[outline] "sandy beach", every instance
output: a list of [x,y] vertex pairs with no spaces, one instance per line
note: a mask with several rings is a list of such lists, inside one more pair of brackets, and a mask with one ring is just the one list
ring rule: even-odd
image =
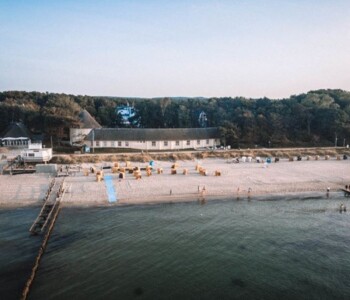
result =
[[[350,185],[350,160],[326,160],[294,161],[282,160],[277,163],[233,163],[225,159],[205,159],[197,161],[178,161],[177,174],[171,176],[171,167],[174,162],[155,161],[152,176],[146,176],[146,172],[142,171],[142,179],[136,180],[133,175],[127,173],[125,179],[119,179],[118,173],[112,174],[111,169],[104,169],[104,176],[110,176],[115,190],[116,205],[185,201],[202,199],[233,198],[252,198],[265,195],[282,195],[292,193],[326,193],[327,188],[330,188],[330,192],[337,192],[346,185]],[[53,178],[43,174],[33,175],[0,176],[0,187],[2,192],[0,198],[0,206],[38,205],[42,203],[50,183]],[[64,205],[110,205],[105,181],[97,182],[94,173],[84,177],[83,170],[92,167],[99,169],[114,165],[110,162],[96,164],[82,164],[80,171],[71,172],[70,176],[66,177],[64,185],[66,192],[62,201]],[[207,176],[200,175],[195,169],[197,163],[206,169]],[[144,168],[148,163],[136,163],[131,162],[131,166]],[[163,168],[163,174],[157,174],[157,168]],[[188,169],[188,175],[183,175],[183,169]],[[215,176],[215,171],[220,171],[221,176]]]

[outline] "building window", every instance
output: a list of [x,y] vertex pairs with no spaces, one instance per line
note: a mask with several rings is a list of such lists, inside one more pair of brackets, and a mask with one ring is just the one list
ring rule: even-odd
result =
[[100,146],[100,142],[98,141],[96,141],[96,146],[99,147]]
[[200,140],[197,140],[197,145],[200,145]]
[[156,146],[156,142],[154,141],[152,141],[152,146],[155,147]]
[[168,141],[164,141],[164,146],[168,146]]
[[180,144],[180,142],[178,141],[176,141],[176,146],[179,146]]
[[207,145],[209,145],[209,139],[207,139],[206,142]]
[[120,141],[118,141],[118,146],[121,147],[122,146],[122,142]]
[[127,140],[125,143],[126,148],[127,147],[129,146],[129,142]]
[[190,140],[187,140],[186,143],[186,145],[190,145]]

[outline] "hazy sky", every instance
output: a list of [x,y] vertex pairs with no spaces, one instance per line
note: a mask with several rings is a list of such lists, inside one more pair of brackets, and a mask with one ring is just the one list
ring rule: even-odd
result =
[[117,0],[63,1],[0,0],[0,91],[10,90],[43,91],[95,95],[152,97],[165,96],[234,96],[278,98],[322,88],[338,88],[350,90],[350,0],[289,0],[167,1]]

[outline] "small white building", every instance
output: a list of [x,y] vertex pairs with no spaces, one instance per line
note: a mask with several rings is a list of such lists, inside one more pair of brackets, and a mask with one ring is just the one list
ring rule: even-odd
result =
[[19,122],[14,122],[10,124],[0,136],[0,146],[2,146],[14,148],[26,148],[31,141],[31,135],[30,133],[23,123]]
[[28,145],[28,149],[25,149],[21,151],[21,159],[25,162],[49,162],[52,158],[52,148],[43,148],[41,143],[31,143]]
[[213,148],[220,144],[220,135],[217,128],[185,128],[163,129],[125,128],[101,128],[97,129],[93,129],[87,136],[84,143],[88,146],[96,148],[124,148],[137,149],[149,151],[158,150],[177,150],[203,148]]

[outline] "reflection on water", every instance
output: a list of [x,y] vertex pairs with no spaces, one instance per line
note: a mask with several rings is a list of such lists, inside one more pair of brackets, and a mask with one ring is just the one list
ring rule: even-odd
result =
[[29,235],[29,229],[34,219],[36,218],[40,208],[36,207],[37,208],[32,208],[4,209],[0,209],[0,299],[19,299],[25,283],[29,275],[40,245],[40,239],[32,239]]
[[[295,197],[273,201],[237,200],[216,201],[138,206],[95,208],[64,208],[60,215],[30,294],[30,299],[224,299],[346,299],[350,296],[349,272],[350,268],[350,213],[339,214],[339,204],[349,201],[340,196],[323,197],[303,199]],[[11,296],[17,293],[20,284],[12,274],[23,276],[37,250],[35,242],[27,237],[28,223],[34,219],[37,212],[28,209],[20,212],[16,211],[1,211],[1,246],[11,242],[5,248],[1,247],[1,290],[7,299],[19,299]],[[19,246],[16,236],[25,247]],[[7,221],[3,223],[3,215]]]

